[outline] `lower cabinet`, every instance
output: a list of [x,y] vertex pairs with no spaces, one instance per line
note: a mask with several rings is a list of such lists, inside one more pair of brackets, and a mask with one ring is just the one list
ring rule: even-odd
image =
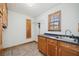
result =
[[2,5],[3,9],[3,18],[2,23],[4,27],[4,25],[7,26],[8,24],[8,12],[7,3],[3,3]]
[[71,44],[64,42],[59,42],[59,47],[58,52],[59,56],[79,56],[79,46]]
[[39,52],[40,50],[43,54],[47,55],[47,41],[45,37],[40,36],[39,38],[38,36],[38,46]]
[[38,47],[39,51],[40,51],[44,54],[50,56],[79,56],[79,45],[77,45],[65,42],[56,40],[56,39],[46,37],[40,36],[38,38]]
[[47,39],[47,55],[50,56],[57,56],[57,41],[51,39]]

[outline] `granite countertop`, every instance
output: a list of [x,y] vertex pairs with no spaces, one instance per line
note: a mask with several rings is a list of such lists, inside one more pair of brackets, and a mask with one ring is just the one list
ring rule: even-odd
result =
[[73,44],[79,45],[79,42],[77,41],[64,39],[54,37],[56,36],[44,35],[40,35],[38,36],[48,37],[46,38],[51,38],[52,39],[53,38],[55,40],[61,41]]

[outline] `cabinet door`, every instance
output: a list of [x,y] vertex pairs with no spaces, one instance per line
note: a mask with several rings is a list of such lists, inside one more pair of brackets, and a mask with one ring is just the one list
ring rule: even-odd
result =
[[77,56],[78,53],[75,51],[65,47],[60,47],[59,51],[59,55],[62,56]]
[[48,39],[47,42],[47,55],[52,56],[57,56],[57,41]]
[[2,13],[3,9],[3,3],[0,3],[0,15]]
[[38,47],[39,49],[43,54],[47,55],[47,41],[45,37],[38,37]]
[[59,49],[59,56],[75,56],[79,55],[79,46],[67,43],[63,42],[60,42],[59,46],[60,44]]
[[57,46],[50,44],[48,44],[48,55],[51,56],[57,56]]
[[8,24],[8,16],[7,5],[6,3],[3,3],[3,24],[7,26]]
[[41,52],[42,50],[42,37],[38,37],[38,48]]
[[2,25],[1,16],[0,19],[0,51],[2,48]]

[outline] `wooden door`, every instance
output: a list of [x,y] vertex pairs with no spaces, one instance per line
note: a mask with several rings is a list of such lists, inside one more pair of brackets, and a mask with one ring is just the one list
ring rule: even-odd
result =
[[0,16],[0,51],[2,48],[2,18]]
[[31,21],[32,20],[28,19],[26,21],[26,38],[31,38]]
[[38,37],[38,47],[39,49],[43,54],[47,55],[47,41],[45,37]]

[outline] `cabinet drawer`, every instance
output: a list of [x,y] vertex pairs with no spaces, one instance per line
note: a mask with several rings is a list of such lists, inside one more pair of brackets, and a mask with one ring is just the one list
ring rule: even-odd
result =
[[47,39],[48,44],[53,44],[57,45],[57,40],[53,39]]
[[40,36],[39,35],[38,40],[44,39],[45,40],[47,38]]

